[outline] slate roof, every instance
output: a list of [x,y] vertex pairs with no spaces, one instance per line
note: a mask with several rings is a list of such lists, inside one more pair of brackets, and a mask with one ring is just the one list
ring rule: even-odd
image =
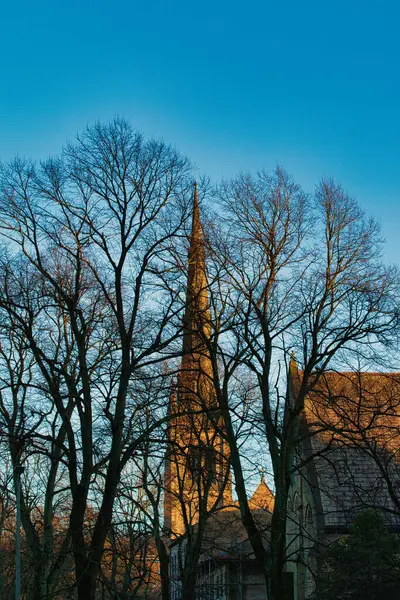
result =
[[[239,509],[235,508],[221,510],[209,518],[207,522],[202,545],[202,556],[201,560],[208,558],[230,558],[253,559],[254,555],[248,537],[247,532],[242,522]],[[260,508],[251,511],[258,527],[262,534],[265,544],[268,544],[269,533],[271,517],[271,513],[266,510]]]
[[[303,417],[304,449],[308,458],[313,457],[308,469],[309,476],[323,519],[325,528],[345,528],[354,518],[356,512],[367,507],[378,507],[394,526],[400,526],[400,373],[377,373],[327,372],[319,380],[313,391],[309,393],[306,399]],[[392,488],[391,496],[385,476]],[[392,496],[397,500],[397,505]]]
[[[218,560],[237,559],[237,558],[251,560],[255,558],[248,537],[247,532],[242,522],[239,508],[233,505],[228,508],[224,508],[210,516],[206,523],[202,544],[202,549],[200,562],[210,559]],[[253,517],[262,534],[265,544],[269,544],[269,534],[271,518],[271,512],[262,508],[252,510]],[[179,543],[180,537],[173,541],[171,545]],[[196,529],[197,525],[193,527]]]

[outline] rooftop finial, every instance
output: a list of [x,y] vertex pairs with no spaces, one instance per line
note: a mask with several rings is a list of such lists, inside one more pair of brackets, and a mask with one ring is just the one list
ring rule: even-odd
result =
[[289,364],[289,372],[293,374],[291,375],[296,375],[298,371],[298,367],[294,350],[291,351],[291,352]]

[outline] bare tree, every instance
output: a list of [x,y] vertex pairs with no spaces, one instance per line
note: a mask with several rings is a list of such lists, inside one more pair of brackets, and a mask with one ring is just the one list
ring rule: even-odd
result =
[[[162,497],[160,448],[169,443],[169,460],[176,461],[178,494],[190,551],[181,567],[187,597],[193,594],[205,523],[224,493],[226,468],[221,470],[218,486],[212,478],[218,452],[226,460],[227,456],[218,446],[227,442],[242,519],[257,560],[263,566],[270,600],[282,599],[288,497],[304,402],[329,367],[353,356],[373,358],[375,349],[391,342],[398,325],[397,273],[379,263],[379,229],[333,180],[322,181],[313,196],[307,196],[282,169],[254,177],[244,175],[219,187],[224,216],[219,227],[210,227],[208,257],[205,261],[199,219],[189,263],[198,263],[200,269],[189,269],[186,301],[184,297],[185,274],[179,254],[185,254],[186,223],[191,212],[188,202],[192,195],[189,163],[163,142],[146,141],[121,119],[108,125],[89,127],[60,157],[37,166],[21,159],[0,168],[0,233],[3,252],[0,264],[0,326],[4,341],[0,357],[3,369],[0,412],[5,449],[13,464],[41,460],[49,465],[42,515],[43,539],[34,534],[29,506],[23,507],[23,524],[28,546],[34,550],[41,600],[48,599],[52,579],[63,566],[53,559],[55,508],[59,498],[71,497],[60,506],[65,523],[60,561],[72,550],[78,599],[94,600],[99,579],[115,594],[135,593],[136,586],[122,582],[118,564],[104,562],[104,556],[122,552],[120,513],[128,500],[141,513],[133,513],[127,539],[134,543],[126,554],[125,575],[143,583],[148,557],[138,563],[137,518],[146,522],[145,538],[152,536],[160,560],[163,597],[168,598],[168,559],[159,508]],[[241,434],[259,434],[269,451],[276,493],[269,545],[253,516],[248,502]],[[181,356],[183,347],[177,412],[166,414],[165,390],[170,384],[170,374],[160,368],[168,358]],[[284,379],[291,350],[296,350],[302,373],[299,385],[285,388]],[[142,473],[142,490],[147,494],[146,502],[123,482],[139,469]],[[182,415],[192,435],[164,438]],[[196,534],[189,503],[196,496]],[[150,383],[158,380],[158,392],[149,394]]]
[[[222,186],[219,192],[226,217],[222,232],[214,231],[210,246],[215,277],[209,281],[214,313],[214,335],[209,347],[213,360],[216,393],[225,421],[240,508],[256,557],[264,569],[269,599],[284,598],[285,534],[288,496],[299,434],[299,423],[306,396],[329,366],[343,358],[362,353],[371,356],[379,343],[391,343],[398,324],[397,298],[397,272],[380,264],[380,242],[378,226],[366,218],[353,199],[331,180],[321,181],[313,196],[306,196],[284,171],[279,168],[271,175],[262,173],[256,177],[242,176]],[[270,545],[266,547],[249,508],[241,455],[237,442],[231,408],[231,398],[234,394],[233,377],[239,368],[248,370],[252,374],[260,399],[260,418],[255,426],[261,427],[270,454],[276,495],[271,527]],[[289,354],[294,350],[301,362],[302,378],[296,390],[284,386]]]
[[[12,327],[6,327],[3,322],[1,326],[2,340],[0,347],[0,441],[3,459],[3,467],[5,474],[9,463],[15,489],[17,467],[24,461],[25,469],[20,501],[22,521],[25,534],[24,570],[29,572],[30,585],[26,583],[26,598],[47,598],[55,595],[60,588],[60,576],[69,551],[70,541],[64,521],[68,493],[65,489],[65,470],[62,446],[65,440],[65,430],[55,414],[53,404],[46,399],[46,391],[42,389],[42,381],[38,375],[32,355],[27,351],[27,339]],[[15,515],[14,514],[9,527],[14,534],[15,528]]]
[[[144,487],[140,471],[124,474],[114,506],[113,521],[106,541],[101,568],[100,586],[105,590],[105,598],[111,598],[125,600],[141,597],[151,598],[160,597],[161,587],[162,556],[160,559],[154,532],[152,509],[144,492]],[[161,488],[156,487],[153,491],[157,493]]]
[[[164,143],[143,140],[125,121],[117,120],[109,125],[91,127],[64,151],[62,159],[48,161],[38,167],[20,159],[1,169],[0,225],[3,247],[9,246],[2,260],[0,308],[4,320],[9,323],[25,338],[28,352],[40,374],[65,437],[61,445],[68,474],[71,501],[68,530],[74,557],[78,598],[94,599],[104,545],[111,526],[114,502],[123,470],[142,442],[143,434],[135,435],[135,421],[129,418],[132,405],[142,405],[141,397],[130,397],[130,383],[165,358],[165,354],[181,331],[181,316],[175,302],[180,284],[169,275],[170,247],[179,244],[182,226],[187,216],[186,201],[189,163]],[[91,530],[84,529],[90,505],[96,502],[99,507]]]

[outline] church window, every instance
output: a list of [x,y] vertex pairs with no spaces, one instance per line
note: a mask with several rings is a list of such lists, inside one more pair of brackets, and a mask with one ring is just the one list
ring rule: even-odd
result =
[[290,561],[296,561],[301,546],[300,539],[300,502],[298,494],[296,492],[292,500],[289,497],[287,508],[288,525],[287,526],[287,554]]
[[315,533],[314,528],[314,524],[312,510],[310,505],[307,505],[305,522],[306,534],[309,540],[309,544],[307,545],[312,545],[314,541]]
[[213,482],[216,480],[216,452],[214,448],[208,445],[205,449],[205,466],[208,478],[209,476]]
[[200,448],[196,446],[192,446],[189,450],[187,458],[187,465],[188,471],[190,476],[194,477],[198,474],[201,468],[201,455]]
[[196,477],[201,476],[208,479],[212,482],[216,481],[216,452],[214,447],[201,443],[197,446],[191,446],[188,453],[187,462],[188,474],[192,477]]
[[314,546],[316,533],[314,523],[313,514],[311,506],[307,505],[305,516],[305,526],[307,538],[305,544],[305,562],[306,566],[305,581],[305,588],[310,598],[313,593],[315,586],[314,578],[313,574],[316,568],[315,556],[313,552],[313,548]]

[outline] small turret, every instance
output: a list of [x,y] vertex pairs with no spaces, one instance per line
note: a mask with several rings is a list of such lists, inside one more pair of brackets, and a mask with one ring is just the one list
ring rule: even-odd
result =
[[272,513],[274,506],[274,502],[275,500],[274,495],[268,486],[265,480],[265,472],[266,471],[262,470],[261,481],[249,501],[249,506],[251,510],[262,509],[266,510]]
[[295,353],[296,352],[292,351],[290,356],[289,365],[289,372],[292,376],[295,375],[297,376],[298,370],[297,362],[296,360]]

